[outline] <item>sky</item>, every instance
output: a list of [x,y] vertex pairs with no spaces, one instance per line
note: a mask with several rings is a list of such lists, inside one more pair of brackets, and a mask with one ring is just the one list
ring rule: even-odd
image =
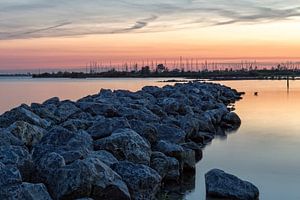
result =
[[147,59],[173,59],[182,56],[187,58],[214,59],[249,59],[282,60],[297,60],[300,56],[300,0],[294,0],[163,0],[76,0],[0,0],[0,70],[18,70],[44,68],[77,67],[84,66],[91,60],[106,62],[116,62]]

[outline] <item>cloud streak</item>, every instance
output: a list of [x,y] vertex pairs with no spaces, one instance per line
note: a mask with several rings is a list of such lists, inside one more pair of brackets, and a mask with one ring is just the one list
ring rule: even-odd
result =
[[66,1],[56,0],[49,1],[43,0],[27,0],[20,4],[18,1],[2,0],[0,3],[0,40],[6,40],[30,38],[51,37],[60,37],[77,36],[93,34],[112,34],[138,32],[156,32],[174,30],[184,28],[203,28],[209,26],[221,26],[236,24],[256,24],[288,20],[294,20],[300,17],[300,2],[295,0],[205,0],[166,0],[162,2],[159,0],[153,0],[150,2],[146,0],[95,0],[91,1],[79,0]]

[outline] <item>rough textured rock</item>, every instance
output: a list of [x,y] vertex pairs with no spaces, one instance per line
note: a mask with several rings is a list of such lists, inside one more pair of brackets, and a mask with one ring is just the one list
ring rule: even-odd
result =
[[118,130],[114,132],[111,136],[95,141],[94,146],[96,150],[106,150],[112,153],[117,159],[122,160],[127,160],[136,163],[142,164],[149,165],[150,161],[150,153],[151,149],[149,144],[138,134],[134,131],[130,129],[118,129]]
[[0,129],[0,146],[7,146],[11,145],[16,146],[20,146],[24,145],[24,142],[23,142],[19,139],[16,137],[10,132],[5,129]]
[[134,200],[140,200],[147,199],[151,200],[156,198],[155,197],[156,193],[159,191],[161,180],[161,176],[154,170],[147,166],[140,164],[135,164],[130,162],[124,161],[121,162],[113,166],[113,168],[117,173],[121,175],[122,179],[124,180],[128,187],[132,198]]
[[176,158],[169,157],[164,154],[160,152],[153,152],[151,156],[151,168],[155,169],[163,179],[169,181],[167,180],[177,181],[180,177],[180,168],[179,163]]
[[122,118],[101,118],[98,120],[87,130],[93,138],[94,139],[100,139],[109,136],[116,130],[122,128],[130,128],[130,124],[128,122],[126,118],[120,117]]
[[46,130],[34,125],[32,125],[26,122],[21,121],[17,121],[9,126],[6,130],[10,132],[24,143],[26,146],[31,147],[35,144],[37,144],[42,138],[46,131]]
[[30,108],[26,105],[22,105],[19,107],[15,108],[10,111],[6,112],[2,115],[0,117],[0,128],[5,128],[17,121],[24,121],[37,126],[44,128],[48,127],[50,124],[51,123],[41,118],[30,110]]
[[75,105],[76,104],[70,101],[65,101],[61,103],[58,107],[55,112],[55,115],[60,118],[61,121],[65,121],[67,119],[72,115],[81,111],[80,108],[79,108]]
[[106,117],[118,117],[120,116],[117,109],[111,104],[102,103],[86,102],[82,102],[78,103],[78,105],[80,108],[86,112],[87,112],[94,116],[98,115],[102,115]]
[[194,150],[190,149],[186,149],[186,151],[182,146],[162,140],[161,140],[155,144],[153,148],[153,150],[162,152],[168,156],[176,158],[179,162],[181,171],[185,170],[183,169],[189,170],[194,169],[196,161],[195,154]]
[[33,165],[31,160],[31,156],[26,148],[25,148],[21,146],[0,146],[0,162],[7,166],[16,167],[19,169],[22,175],[23,179],[27,180],[30,179],[31,176],[33,171]]
[[39,144],[34,147],[33,152],[33,159],[37,161],[45,154],[52,153],[50,152],[55,152],[59,154],[64,157],[66,163],[70,163],[78,159],[81,159],[87,156],[93,149],[93,143],[92,139],[89,134],[84,131],[72,132],[68,131],[68,130],[61,127],[55,127],[48,132],[42,139]]
[[88,156],[90,158],[96,158],[100,160],[108,166],[111,167],[113,165],[118,163],[119,162],[112,154],[107,151],[103,150],[98,150],[100,151],[95,151],[91,152]]
[[186,134],[183,130],[177,127],[169,125],[163,125],[155,124],[156,127],[158,131],[158,139],[161,140],[165,140],[174,143],[183,143],[185,142]]
[[46,188],[43,184],[34,184],[23,182],[22,184],[22,179],[21,175],[19,171],[16,167],[6,166],[2,163],[0,163],[0,199],[4,199],[17,200],[21,199],[28,200],[50,200],[52,199],[49,194]]
[[70,119],[61,124],[61,126],[69,130],[70,131],[86,130],[87,129],[91,126],[92,126],[93,122],[89,120],[79,119]]
[[126,185],[121,179],[119,175],[117,174],[106,165],[98,159],[94,158],[87,158],[83,160],[77,160],[71,164],[55,169],[53,174],[47,174],[45,181],[50,191],[55,199],[72,199],[79,198],[84,196],[91,197],[95,199],[125,199],[123,200],[131,199]]
[[52,200],[52,199],[49,194],[44,184],[41,183],[37,184],[25,183],[25,182],[21,184],[22,191],[22,195],[24,200]]
[[157,142],[158,133],[157,128],[153,125],[140,120],[133,120],[129,121],[131,128],[131,129],[135,131],[144,138],[151,144]]
[[231,199],[244,200],[255,200],[257,199],[259,195],[259,191],[256,186],[255,186],[249,182],[245,181],[244,181],[233,175],[225,173],[224,171],[218,169],[214,169],[205,174],[205,179],[207,195],[212,197],[223,198]]
[[241,124],[241,120],[237,114],[233,112],[229,112],[231,113],[226,113],[228,114],[224,115],[223,120],[225,124],[222,125],[225,126],[227,128],[231,128],[235,129],[239,127]]

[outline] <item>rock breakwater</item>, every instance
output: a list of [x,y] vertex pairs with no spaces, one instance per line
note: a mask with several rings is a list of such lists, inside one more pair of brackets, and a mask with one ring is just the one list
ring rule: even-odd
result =
[[87,96],[75,102],[69,100],[61,101],[56,97],[50,99],[41,104],[22,105],[7,112],[0,116],[0,199],[77,199],[84,198],[116,200],[126,200],[155,199],[158,192],[167,184],[171,182],[179,184],[186,172],[194,172],[196,162],[202,158],[202,148],[217,135],[226,135],[225,131],[239,127],[241,122],[240,118],[227,107],[242,97],[236,90],[219,84],[192,82],[171,86],[158,87],[148,86],[136,92],[121,90],[114,91],[102,89],[98,94]]

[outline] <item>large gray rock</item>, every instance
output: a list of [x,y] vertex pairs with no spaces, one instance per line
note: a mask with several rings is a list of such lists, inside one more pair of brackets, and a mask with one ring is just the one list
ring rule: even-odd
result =
[[30,180],[33,170],[33,166],[32,162],[31,157],[27,149],[21,146],[0,146],[0,162],[7,166],[16,167],[19,169],[22,175],[23,179],[28,180]]
[[17,121],[24,121],[29,123],[43,128],[46,128],[51,125],[49,124],[51,123],[46,120],[41,118],[30,110],[30,108],[26,105],[22,105],[19,107],[15,108],[10,111],[6,112],[2,115],[0,117],[0,128],[5,128]]
[[22,178],[20,173],[17,167],[7,166],[1,162],[0,163],[0,190],[4,188],[6,186],[16,185],[22,183]]
[[91,125],[92,127],[93,122],[89,120],[79,119],[70,119],[61,124],[61,126],[69,130],[70,131],[75,131],[75,132],[79,130],[85,130],[89,128]]
[[44,184],[41,183],[37,184],[27,183],[25,182],[21,184],[22,195],[22,199],[27,200],[52,200],[52,199],[47,190],[47,189]]
[[184,149],[182,146],[162,140],[160,140],[153,146],[153,150],[161,152],[168,156],[176,158],[179,162],[181,171],[186,170],[184,169],[188,170],[195,169],[196,159],[194,150],[190,149]]
[[152,112],[143,106],[138,107],[136,108],[132,108],[124,106],[119,108],[119,112],[121,116],[125,117],[129,120],[141,120],[146,122],[151,123],[159,122],[160,118]]
[[159,173],[163,180],[167,181],[171,180],[172,181],[178,181],[180,177],[180,168],[178,160],[174,158],[166,156],[166,155],[160,152],[153,152],[151,156],[151,164],[150,166]]
[[10,146],[8,145],[20,146],[24,145],[24,142],[23,142],[19,139],[16,137],[10,132],[5,129],[0,129],[0,146]]
[[230,128],[234,129],[238,128],[241,124],[241,120],[238,115],[234,112],[231,112],[224,115],[222,119],[224,123],[222,125],[226,128]]
[[156,198],[155,197],[156,193],[159,191],[161,182],[161,176],[154,170],[147,166],[140,164],[135,164],[130,162],[124,161],[113,166],[114,171],[121,175],[122,179],[124,180],[127,185],[133,200],[140,200],[147,199],[151,200]]
[[211,197],[224,198],[230,199],[245,200],[254,200],[258,199],[259,193],[259,192],[258,188],[249,182],[245,181],[244,181],[233,175],[225,173],[224,171],[218,169],[214,169],[205,174],[205,179],[207,195]]
[[0,163],[0,199],[19,200],[19,199],[30,200],[51,200],[51,198],[46,188],[43,184],[34,184],[23,182],[22,184],[22,179],[21,175],[19,171],[16,167],[8,166],[6,166],[2,163]]
[[102,103],[86,102],[79,102],[78,105],[80,108],[86,112],[87,112],[94,116],[97,115],[102,115],[109,118],[110,117],[118,117],[120,116],[117,109],[111,104]]
[[130,124],[128,122],[126,118],[121,117],[119,118],[99,118],[87,131],[92,137],[94,140],[104,138],[109,136],[115,131],[118,129],[123,128],[130,128]]
[[184,143],[186,138],[186,133],[181,129],[175,126],[169,125],[165,125],[155,124],[156,127],[158,131],[158,139],[160,140],[164,140],[168,141],[172,143],[178,143],[176,144],[183,143]]
[[57,153],[64,157],[66,163],[70,163],[78,159],[85,158],[93,149],[93,141],[90,135],[84,131],[72,132],[68,130],[61,127],[55,127],[49,131],[42,139],[39,144],[35,145],[33,152],[33,158],[36,163],[44,155],[53,152]]
[[23,142],[26,146],[31,147],[39,142],[42,138],[46,131],[46,130],[40,127],[33,125],[30,124],[26,122],[20,121],[18,121],[14,123],[7,128],[7,131],[11,132],[11,133]]
[[138,134],[134,131],[130,129],[118,129],[118,130],[114,132],[111,136],[98,140],[94,142],[94,148],[97,150],[106,150],[110,152],[119,160],[127,160],[136,163],[142,164],[149,165],[150,161],[150,153],[151,149],[149,144]]
[[31,110],[40,117],[48,121],[52,124],[55,124],[59,122],[60,120],[61,119],[54,114],[54,113],[57,108],[57,105],[53,104],[45,104],[32,103],[31,106]]
[[40,161],[37,170],[37,175],[47,186],[54,199],[73,199],[83,197],[91,197],[95,199],[131,199],[126,185],[121,179],[120,176],[113,171],[104,163],[94,156],[90,156],[82,160],[77,160],[70,164],[66,165],[63,157],[56,153],[52,153],[44,156]]
[[144,138],[151,144],[157,142],[158,133],[157,128],[153,125],[149,123],[139,120],[132,120],[130,121],[129,121],[131,128],[131,129],[135,131]]
[[59,97],[53,97],[51,98],[46,100],[41,104],[46,105],[59,105],[60,101]]
[[58,117],[59,117],[61,121],[65,121],[66,120],[71,116],[76,113],[81,112],[81,109],[76,106],[75,103],[74,103],[70,101],[63,101],[65,102],[61,102],[61,103],[56,110],[54,114]]
[[88,158],[96,158],[100,160],[108,166],[111,167],[113,165],[118,163],[119,162],[112,154],[107,151],[103,150],[98,150],[100,151],[95,151],[91,152],[88,156]]

